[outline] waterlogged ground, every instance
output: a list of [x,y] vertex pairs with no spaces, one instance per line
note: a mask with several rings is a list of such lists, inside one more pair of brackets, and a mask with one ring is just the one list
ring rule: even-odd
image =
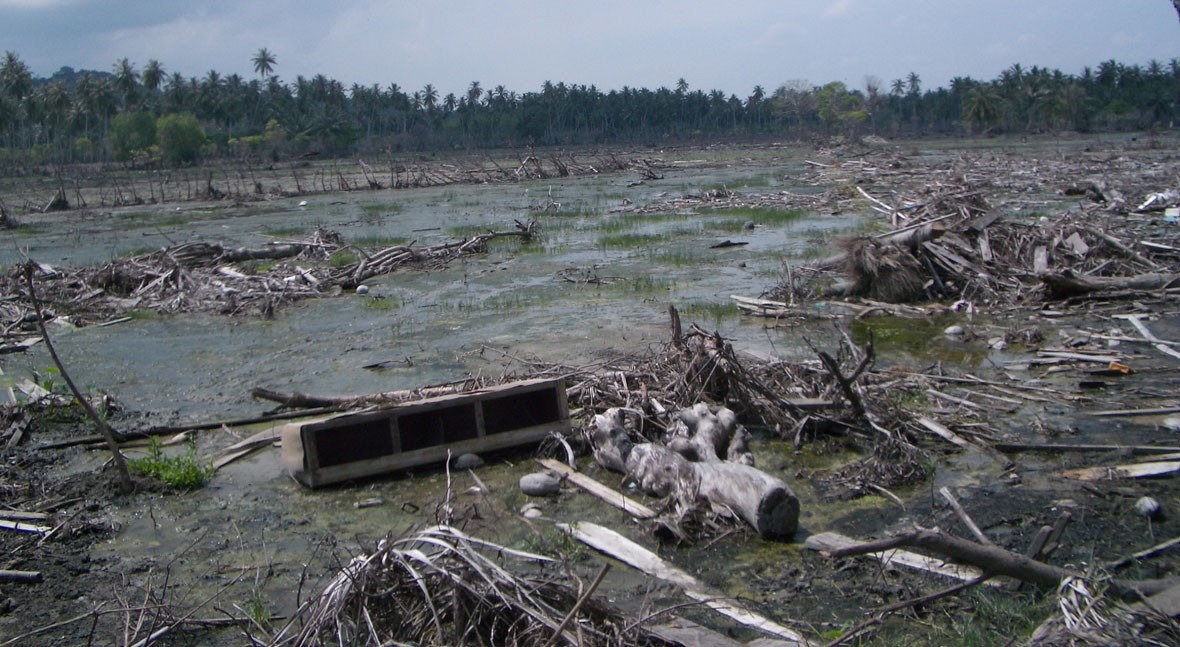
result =
[[[723,187],[743,193],[823,190],[798,183],[808,151],[771,147],[752,151],[710,150],[668,152],[678,163],[662,179],[629,186],[639,178],[627,174],[519,184],[340,194],[240,206],[169,204],[108,213],[31,216],[0,250],[0,261],[8,267],[28,256],[42,263],[81,266],[194,239],[252,248],[270,241],[300,239],[317,226],[333,229],[358,246],[435,245],[487,230],[511,230],[515,220],[538,219],[541,233],[536,242],[494,241],[490,252],[433,272],[400,271],[371,282],[369,295],[343,294],[280,310],[273,319],[139,316],[115,326],[53,329],[60,354],[78,383],[113,394],[138,425],[185,424],[258,415],[271,406],[248,397],[254,386],[332,396],[392,390],[528,368],[524,359],[587,366],[600,359],[660,345],[668,339],[667,305],[675,304],[685,320],[722,333],[738,348],[795,359],[813,357],[803,338],[835,347],[831,322],[779,328],[735,314],[729,294],[755,296],[781,281],[783,265],[828,254],[831,237],[863,227],[869,213],[830,214],[765,211],[691,211],[638,215],[624,209]],[[348,559],[386,535],[442,519],[448,475],[436,470],[317,491],[306,490],[284,475],[273,448],[222,468],[207,488],[185,494],[146,493],[97,500],[92,513],[116,530],[63,543],[60,562],[24,566],[44,569],[54,605],[39,611],[29,589],[12,598],[24,611],[0,615],[0,639],[85,612],[118,595],[125,607],[151,596],[204,617],[288,615]],[[803,503],[800,535],[832,529],[866,536],[934,515],[934,492],[943,485],[972,490],[980,523],[1018,533],[1055,518],[1064,498],[1053,487],[1014,489],[993,457],[969,452],[934,466],[932,481],[899,494],[910,508],[874,495],[851,502],[824,502],[805,474],[854,457],[837,447],[805,447],[802,454],[785,442],[759,437],[754,448],[759,464],[793,484]],[[666,557],[787,625],[795,616],[811,618],[800,629],[814,636],[848,627],[858,613],[841,601],[841,582],[796,544],[768,543],[744,535],[690,550],[665,552]],[[559,535],[551,521],[593,520],[648,542],[627,517],[574,490],[540,503],[546,517],[528,523],[517,513],[526,501],[517,488],[518,477],[532,469],[528,453],[494,457],[477,475],[489,490],[472,493],[475,480],[458,472],[450,483],[452,514],[474,535],[513,546],[566,555],[587,574],[597,569],[598,558]],[[853,339],[874,338],[882,365],[956,366],[987,373],[1016,356],[941,335],[950,323],[967,325],[981,337],[1029,322],[955,316],[926,321],[874,319],[851,324]],[[610,600],[637,613],[683,603],[671,589],[619,566],[601,589]],[[1139,519],[1091,506],[1079,512],[1097,533],[1166,533],[1170,527],[1143,528]],[[105,458],[101,451],[59,449],[44,467],[50,478],[95,471]],[[1147,438],[1156,420],[1071,428],[1090,443]],[[5,379],[52,379],[49,358],[37,347],[26,355],[0,357]],[[200,433],[195,450],[204,455],[263,428],[255,426]],[[1020,414],[1030,424],[1070,429],[1073,411],[1040,409]],[[47,644],[85,639],[90,623],[76,623],[35,638]],[[1061,458],[1023,468],[1024,483],[1044,485]],[[237,629],[193,638],[194,644],[244,644]],[[888,597],[913,581],[863,574]],[[587,464],[587,473],[613,485],[618,479]],[[688,611],[696,620],[727,628],[715,618]],[[710,250],[725,239],[748,245]]]

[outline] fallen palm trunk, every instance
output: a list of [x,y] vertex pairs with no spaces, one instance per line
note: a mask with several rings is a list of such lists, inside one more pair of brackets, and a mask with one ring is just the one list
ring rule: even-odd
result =
[[[698,415],[701,405],[690,415],[698,417],[692,428],[692,436],[677,436],[666,446],[653,443],[631,444],[624,427],[623,410],[613,409],[595,417],[595,460],[605,468],[622,472],[637,482],[641,490],[652,496],[667,497],[691,506],[701,497],[714,507],[728,509],[749,524],[765,539],[783,539],[793,536],[798,527],[799,501],[786,483],[748,464],[719,460],[718,454],[741,456],[744,452],[736,451],[729,430],[733,426],[732,411],[726,414],[724,409],[711,419]],[[693,455],[701,460],[694,463],[682,454]],[[718,444],[724,442],[725,452],[717,451]]]

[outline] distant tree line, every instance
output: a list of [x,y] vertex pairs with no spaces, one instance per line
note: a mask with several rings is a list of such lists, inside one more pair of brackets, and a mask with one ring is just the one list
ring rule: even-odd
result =
[[474,80],[463,95],[441,94],[432,84],[411,92],[395,84],[347,87],[322,75],[285,82],[275,75],[276,56],[263,48],[252,58],[257,79],[210,70],[205,76],[187,78],[152,59],[140,69],[124,57],[108,72],[61,70],[49,79],[34,79],[17,54],[7,51],[0,66],[0,158],[11,164],[106,162],[185,164],[208,158],[245,157],[279,159],[316,153],[328,156],[516,147],[662,143],[725,138],[789,138],[877,135],[894,138],[910,136],[1140,130],[1172,127],[1180,97],[1180,59],[1143,66],[1107,61],[1074,75],[1035,66],[1012,65],[991,82],[957,76],[948,88],[924,89],[916,72],[885,86],[879,78],[867,77],[861,89],[837,81],[818,86],[801,80],[785,83],[770,93],[758,85],[746,97],[691,88],[682,78],[672,88],[600,90],[594,86],[545,82],[539,91],[517,93],[499,85],[488,90]]

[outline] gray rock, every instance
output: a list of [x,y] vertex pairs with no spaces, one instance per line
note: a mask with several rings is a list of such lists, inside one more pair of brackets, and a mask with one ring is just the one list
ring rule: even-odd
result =
[[361,295],[368,294],[370,290],[367,285],[362,284],[355,287],[355,293]]
[[481,457],[473,453],[466,453],[459,456],[452,461],[452,468],[457,469],[473,469],[482,467],[485,463]]
[[1149,496],[1142,496],[1135,504],[1136,511],[1141,515],[1149,519],[1158,519],[1161,515],[1161,507],[1157,500]]
[[1161,422],[1163,428],[1169,431],[1180,432],[1180,416],[1166,416]]
[[544,497],[557,495],[560,489],[560,480],[555,476],[547,472],[539,472],[523,476],[520,480],[520,488],[523,493],[530,496]]
[[953,325],[948,327],[944,330],[944,334],[950,336],[956,336],[963,335],[965,331],[963,327],[957,325]]

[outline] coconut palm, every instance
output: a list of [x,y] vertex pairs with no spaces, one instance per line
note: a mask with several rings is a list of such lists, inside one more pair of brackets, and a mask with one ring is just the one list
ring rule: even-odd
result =
[[264,78],[271,75],[277,62],[275,55],[264,47],[258,50],[252,59],[255,72]]

